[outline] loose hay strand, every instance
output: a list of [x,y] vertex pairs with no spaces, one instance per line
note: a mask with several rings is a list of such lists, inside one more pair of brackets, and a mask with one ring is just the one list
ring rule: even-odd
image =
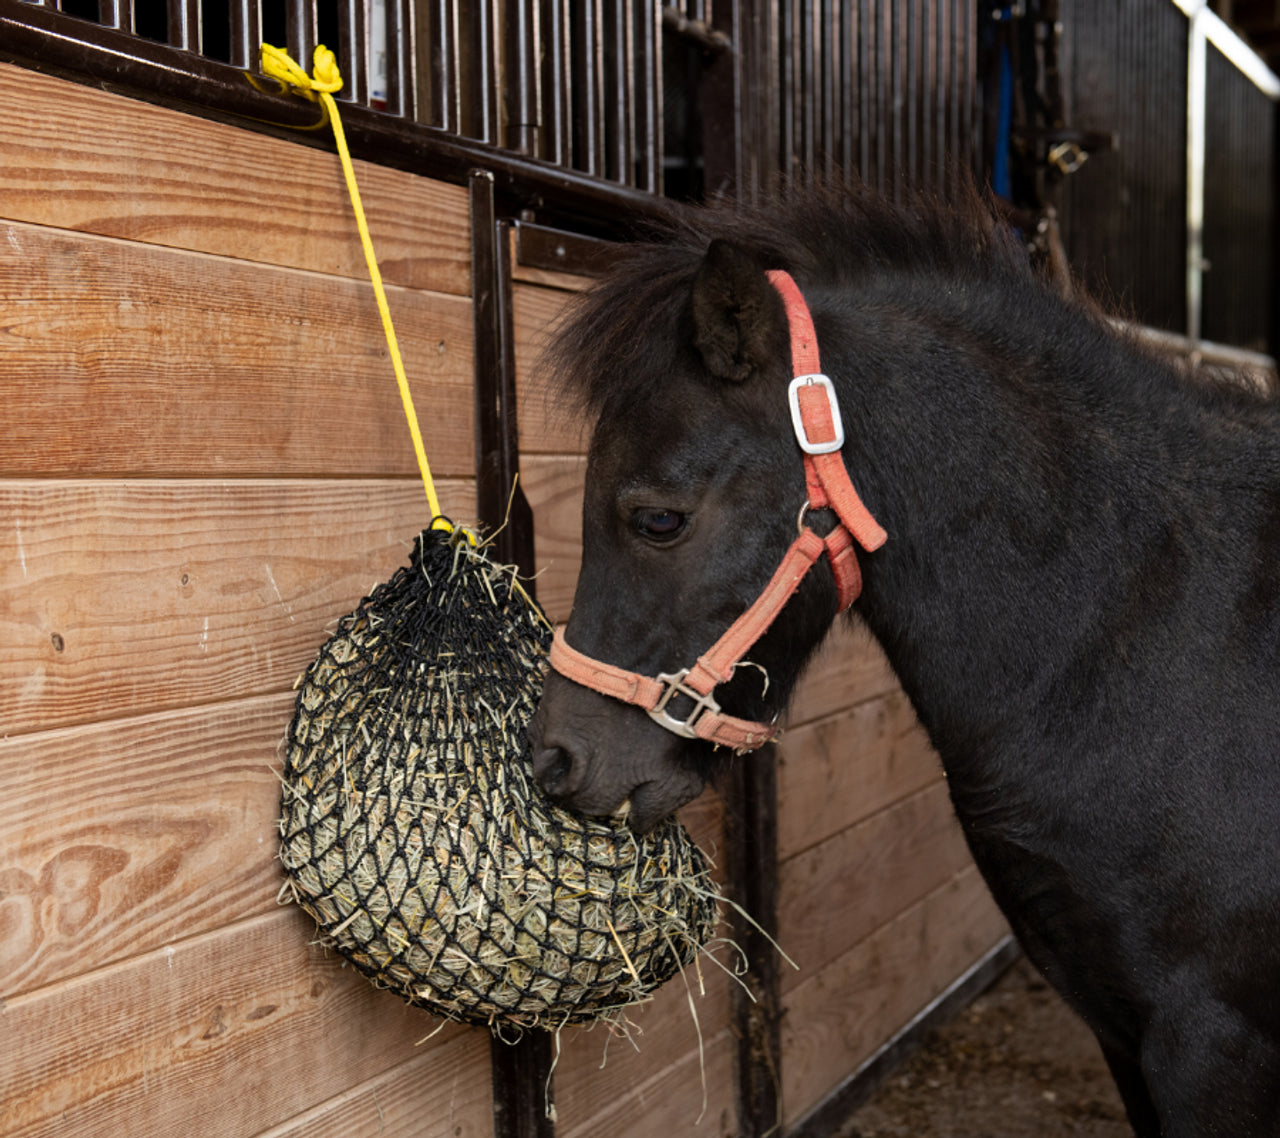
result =
[[604,1020],[625,1024],[625,1010],[695,958],[716,930],[719,898],[706,858],[674,819],[639,840],[620,819],[594,820],[570,814],[544,797],[533,776],[526,731],[540,692],[550,627],[513,572],[442,530],[422,533],[409,563],[343,618],[301,681],[285,749],[280,853],[297,902],[314,917],[325,939],[371,979],[444,1017],[488,1025],[494,1032]]

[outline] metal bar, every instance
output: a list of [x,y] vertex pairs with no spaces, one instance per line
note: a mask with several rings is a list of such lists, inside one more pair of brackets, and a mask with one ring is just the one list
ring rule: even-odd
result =
[[580,276],[597,277],[603,276],[617,259],[616,243],[522,221],[515,223],[516,247],[516,261],[519,265],[537,269],[569,273]]
[[816,174],[816,159],[818,144],[818,125],[816,119],[816,105],[818,98],[818,65],[817,7],[822,0],[806,0],[801,6],[799,87],[795,94],[800,115],[801,160],[804,180],[810,183]]
[[659,0],[641,0],[643,17],[638,22],[639,33],[636,44],[636,64],[641,86],[636,111],[636,146],[638,161],[637,184],[640,189],[659,194],[663,189],[663,101],[663,68],[662,43],[663,7]]
[[718,51],[705,60],[702,86],[704,193],[708,199],[718,196],[736,196],[741,193],[745,177],[744,160],[745,133],[743,87],[743,69],[746,62],[743,49],[743,27],[740,0],[731,0],[730,4],[718,7],[716,18],[722,21],[723,27],[707,29],[717,37],[724,37],[736,50]]
[[[257,62],[263,37],[261,15],[258,0],[230,0],[230,63],[233,67],[244,68],[254,67]],[[348,70],[344,69],[343,74],[349,74]]]
[[856,110],[857,57],[857,5],[852,3],[838,4],[840,24],[837,36],[839,47],[839,169],[844,178],[850,181],[856,168],[855,156],[857,143]]
[[414,64],[416,35],[414,6],[411,0],[388,0],[388,16],[387,85],[386,108],[390,113],[412,119],[417,117],[416,94],[417,88]]
[[200,0],[168,0],[167,9],[168,24],[167,39],[168,43],[178,49],[199,54],[203,51],[203,32]]
[[[286,44],[290,55],[304,67],[309,70],[317,41],[315,0],[286,0]],[[350,73],[344,69],[343,74],[344,80],[350,81]]]
[[489,143],[498,143],[499,137],[500,94],[498,83],[496,47],[496,30],[499,24],[498,6],[499,0],[472,0],[468,8],[471,17],[469,55],[471,61],[470,88],[471,119],[469,130],[472,136]]
[[432,44],[430,73],[432,78],[432,124],[446,131],[461,133],[461,80],[459,64],[459,23],[458,0],[436,0],[431,10],[432,25],[431,32]]
[[132,33],[134,29],[133,0],[99,0],[99,23],[103,26]]
[[829,183],[835,174],[837,157],[838,102],[837,97],[837,54],[839,43],[838,36],[833,35],[833,23],[838,27],[839,19],[838,6],[830,0],[822,0],[818,40],[820,58],[819,68],[821,99],[819,118],[821,132],[820,161],[825,178]]
[[1205,9],[1199,8],[1191,14],[1188,32],[1186,121],[1187,125],[1186,170],[1187,186],[1186,213],[1186,331],[1188,339],[1194,343],[1200,338],[1203,306],[1204,244],[1204,199],[1206,132],[1205,104],[1207,89],[1206,67],[1207,41],[1203,16]]
[[[469,179],[471,222],[477,500],[477,518],[495,537],[496,557],[500,563],[517,565],[524,576],[531,578],[534,572],[533,514],[517,478],[519,467],[511,277],[511,232],[509,224],[496,219],[495,180],[488,170],[474,170]],[[542,1129],[517,1130],[517,1134],[543,1134]],[[540,1101],[543,1087],[540,1080],[534,1098]],[[544,1035],[540,1032],[529,1032],[525,1038]]]
[[742,978],[745,988],[734,985],[733,1011],[738,1044],[737,1067],[737,1133],[744,1138],[762,1138],[780,1133],[783,1119],[781,1080],[781,1028],[782,1006],[779,963],[776,948],[778,913],[777,814],[776,750],[771,744],[744,757],[733,765],[725,795],[726,839],[730,887],[735,900],[753,919],[731,918],[732,937],[746,955],[747,969]]
[[505,144],[507,148],[529,156],[539,154],[539,134],[541,122],[541,90],[539,60],[540,49],[539,6],[537,0],[510,0],[505,23],[506,48],[503,81],[505,90],[506,120]]
[[602,72],[604,100],[605,177],[627,184],[634,184],[634,74],[633,67],[634,41],[631,0],[610,0],[603,13],[602,42],[604,47]]
[[[0,0],[0,59],[47,71],[76,74],[87,85],[161,99],[186,111],[326,150],[333,148],[330,134],[315,128],[323,122],[322,112],[309,101],[253,87],[243,69],[186,53],[163,44],[100,27],[21,0]],[[508,212],[537,207],[549,217],[572,216],[590,230],[617,235],[643,219],[667,219],[682,212],[678,203],[551,165],[353,105],[343,109],[344,127],[354,156],[423,176],[466,185],[469,171],[480,164],[494,174],[496,191]]]
[[368,51],[367,46],[368,0],[351,0],[339,6],[338,47],[335,52],[345,83],[338,97],[362,106],[368,104]]
[[541,0],[543,120],[540,142],[540,156],[557,165],[569,167],[572,163],[572,134],[570,89],[571,75],[570,67],[571,51],[568,0]]
[[602,0],[584,0],[578,11],[578,33],[571,58],[576,61],[573,67],[574,79],[574,166],[590,174],[603,175],[605,166],[603,129],[604,81],[602,62],[603,33]]

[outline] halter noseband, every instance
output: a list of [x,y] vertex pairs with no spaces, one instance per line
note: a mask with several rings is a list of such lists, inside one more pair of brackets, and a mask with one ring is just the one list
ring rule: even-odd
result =
[[[660,725],[678,735],[728,746],[740,753],[750,751],[775,737],[775,724],[748,721],[724,714],[712,693],[716,686],[729,680],[748,649],[764,634],[818,559],[825,554],[831,563],[838,591],[838,613],[849,607],[861,592],[861,577],[853,541],[869,552],[879,548],[888,537],[863,504],[851,482],[839,453],[844,443],[843,424],[834,387],[820,369],[816,337],[808,307],[790,274],[774,269],[766,274],[783,299],[789,325],[794,379],[787,390],[793,425],[803,456],[808,497],[800,513],[798,535],[760,596],[692,667],[650,678],[591,658],[568,645],[562,628],[555,632],[549,664],[568,679],[606,695],[643,708]],[[832,508],[839,522],[824,538],[808,527],[805,520],[810,509]],[[694,707],[683,720],[675,717],[669,707],[677,695],[693,700]]]

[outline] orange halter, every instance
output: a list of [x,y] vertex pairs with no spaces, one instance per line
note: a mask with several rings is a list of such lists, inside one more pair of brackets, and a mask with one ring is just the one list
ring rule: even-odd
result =
[[[888,538],[855,491],[839,453],[844,443],[843,424],[834,387],[820,369],[816,337],[808,308],[794,280],[785,271],[773,270],[766,274],[783,299],[789,325],[794,378],[788,390],[793,426],[803,454],[808,497],[800,513],[799,534],[760,596],[692,667],[651,678],[588,657],[568,645],[562,629],[556,631],[548,661],[564,677],[606,695],[643,708],[658,724],[682,737],[701,739],[745,753],[776,737],[775,724],[746,721],[723,713],[712,693],[715,687],[729,680],[748,649],[764,634],[818,559],[825,554],[831,563],[838,591],[838,613],[849,607],[861,592],[861,577],[853,541],[871,553]],[[809,509],[832,508],[839,522],[826,537],[818,536],[805,522]],[[677,694],[693,701],[694,707],[684,719],[674,717],[668,707]]]

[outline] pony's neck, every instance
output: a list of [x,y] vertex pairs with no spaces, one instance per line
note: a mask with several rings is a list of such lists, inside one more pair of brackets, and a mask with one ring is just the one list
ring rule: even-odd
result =
[[1171,452],[1187,444],[1191,411],[1181,412],[1160,364],[1103,332],[1092,319],[1066,308],[1047,312],[1047,327],[1002,328],[998,315],[961,304],[917,319],[864,317],[858,330],[838,340],[833,370],[856,441],[855,482],[891,537],[883,549],[863,560],[867,587],[859,610],[880,641],[935,741],[947,741],[956,757],[1008,747],[1046,694],[1072,681],[1093,648],[1100,612],[1121,605],[1135,578],[1173,556],[1188,511]]

